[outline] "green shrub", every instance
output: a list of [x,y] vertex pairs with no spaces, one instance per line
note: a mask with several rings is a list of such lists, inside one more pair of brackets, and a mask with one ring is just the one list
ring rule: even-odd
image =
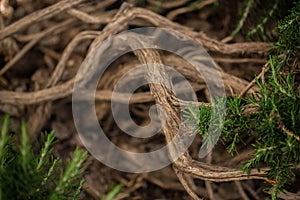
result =
[[[295,80],[295,66],[291,68],[287,63],[288,59],[294,61],[295,57],[299,57],[300,31],[300,2],[298,1],[288,15],[281,21],[276,29],[279,34],[279,38],[275,45],[277,55],[270,56],[269,63],[266,68],[267,71],[264,76],[264,80],[256,79],[256,85],[260,88],[259,92],[250,95],[244,98],[233,97],[226,99],[227,107],[227,115],[223,123],[212,123],[216,126],[223,126],[221,138],[227,149],[232,154],[238,152],[236,146],[239,142],[245,145],[251,145],[254,149],[254,153],[251,158],[244,163],[241,168],[248,173],[254,167],[268,166],[270,169],[268,173],[268,178],[274,183],[269,187],[272,199],[277,199],[280,191],[283,191],[293,176],[295,171],[300,164],[300,86]],[[207,106],[195,107],[191,106],[186,111],[184,116],[187,118],[187,123],[195,127],[194,132],[200,133],[203,138],[208,137],[208,128],[210,125],[212,106]],[[248,138],[255,135],[256,140],[251,144],[246,144],[242,137]],[[216,100],[215,106],[225,100],[223,97]],[[248,112],[251,108],[252,112]]]
[[7,114],[4,118],[0,138],[0,200],[17,199],[23,200],[28,199],[32,199],[36,200],[41,199],[61,200],[64,199],[77,199],[78,195],[80,194],[82,185],[84,181],[82,177],[82,166],[88,155],[87,153],[76,148],[71,159],[67,163],[66,167],[62,170],[62,164],[60,158],[54,158],[52,145],[53,145],[55,139],[54,132],[42,134],[42,147],[37,149],[38,143],[31,147],[26,128],[26,124],[22,121],[21,130],[21,135],[17,140],[11,135],[10,135],[8,130],[9,124],[9,117]]

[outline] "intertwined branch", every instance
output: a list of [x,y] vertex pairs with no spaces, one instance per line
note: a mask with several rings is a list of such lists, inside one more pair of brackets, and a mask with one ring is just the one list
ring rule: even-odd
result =
[[[266,54],[272,44],[267,43],[254,43],[250,42],[229,44],[222,43],[209,37],[202,32],[198,32],[174,22],[151,11],[142,8],[138,8],[126,3],[115,13],[115,11],[102,12],[101,9],[115,1],[104,1],[96,6],[92,6],[84,0],[64,0],[29,15],[0,30],[0,43],[4,43],[7,39],[24,43],[23,47],[0,69],[0,77],[6,73],[35,46],[44,40],[55,37],[73,27],[78,27],[75,36],[67,45],[62,54],[58,55],[46,48],[41,49],[49,54],[45,59],[46,65],[53,69],[51,75],[44,77],[46,81],[38,86],[34,91],[24,91],[4,90],[0,91],[0,110],[18,114],[15,107],[22,110],[26,106],[36,106],[33,111],[41,114],[32,115],[32,127],[38,132],[51,114],[50,110],[53,101],[71,96],[75,75],[66,79],[64,74],[67,70],[68,62],[74,53],[75,49],[84,43],[90,50],[83,52],[88,55],[93,53],[98,45],[111,36],[126,29],[130,25],[151,24],[155,26],[167,28],[177,31],[189,37],[209,51],[224,55],[241,55]],[[200,162],[192,159],[187,151],[174,163],[173,168],[186,191],[195,199],[199,199],[195,192],[194,178],[209,181],[220,182],[253,179],[260,179],[267,180],[265,176],[268,169],[263,168],[259,171],[253,169],[249,175],[241,171]],[[144,49],[134,52],[140,61],[148,67],[147,79],[159,80],[163,83],[168,83],[170,88],[174,87],[163,69],[156,67],[160,64],[167,63],[194,82],[191,85],[199,90],[203,88],[204,83],[189,63],[175,57],[169,56],[162,57],[157,51]],[[131,103],[141,103],[154,101],[167,111],[167,119],[163,131],[167,142],[171,141],[178,131],[180,120],[178,107],[179,103],[172,92],[162,85],[150,85],[150,92],[137,93],[132,96]],[[254,92],[257,88],[253,84],[225,72],[219,67],[226,89],[234,93]],[[95,96],[97,102],[111,101],[112,86],[108,85],[121,77],[123,71],[121,69],[114,74],[106,78],[106,84],[100,85]],[[22,31],[28,29],[30,25],[57,17],[62,14],[65,16],[64,20],[50,25],[39,32],[31,33],[26,35]],[[125,94],[120,93],[115,101],[123,102]],[[246,61],[262,63],[264,59],[254,59],[250,58]],[[104,108],[97,118],[102,119],[108,108]],[[98,24],[107,24],[102,31],[97,30]],[[91,75],[87,71],[81,78],[87,79]],[[233,59],[230,62],[246,62],[242,59]],[[124,69],[132,68],[134,63],[129,63]],[[219,58],[219,62],[228,62],[226,58]],[[56,66],[51,62],[56,59]],[[146,65],[150,63],[156,63],[156,65]],[[174,13],[168,17],[173,18]],[[36,123],[44,120],[44,123]]]

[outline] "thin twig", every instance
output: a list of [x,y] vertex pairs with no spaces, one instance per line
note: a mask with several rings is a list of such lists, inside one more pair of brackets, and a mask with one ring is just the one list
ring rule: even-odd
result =
[[73,50],[81,41],[89,39],[93,39],[96,38],[97,35],[99,35],[99,31],[84,31],[80,33],[76,35],[76,36],[67,46],[62,54],[61,58],[54,71],[47,85],[47,87],[53,86],[54,85],[58,82],[62,75],[65,67],[66,66],[66,62],[73,51]]
[[205,0],[207,1],[202,1],[197,4],[197,5],[185,7],[179,8],[171,11],[167,14],[166,18],[167,18],[172,21],[173,20],[179,15],[182,14],[197,10],[199,10],[203,8],[208,5],[212,4],[216,2],[216,0]]
[[[69,14],[77,18],[86,23],[95,24],[108,23],[112,20],[111,19],[105,12],[104,14],[102,13],[96,17],[88,14],[82,11],[75,9],[70,9],[66,12]],[[113,14],[112,12],[111,14]]]
[[295,139],[299,142],[300,142],[300,136],[297,135],[291,131],[287,129],[283,122],[281,120],[279,123],[279,128],[287,135],[294,138]]
[[175,167],[174,166],[174,170],[178,178],[185,189],[190,196],[195,200],[203,200],[203,199],[198,197],[196,193],[192,190],[188,184],[188,182],[186,181],[183,173]]
[[41,10],[36,11],[24,17],[12,24],[8,26],[4,29],[0,31],[0,40],[4,39],[4,38],[9,36],[12,34],[17,32],[34,23],[36,23],[43,20],[48,19],[72,7],[84,2],[85,0],[63,0],[51,6],[45,8]]
[[[215,200],[217,198],[215,198],[212,186],[212,182],[208,181],[205,181],[205,185],[208,192],[209,199],[211,200]],[[210,152],[207,157],[206,159],[208,164],[211,164],[212,158],[212,152]]]
[[[22,48],[13,58],[13,59],[8,62],[0,71],[0,76],[2,75],[8,70],[18,61],[36,44],[43,38],[50,34],[54,31],[62,27],[69,25],[74,21],[72,20],[66,20],[66,21],[62,23],[52,27],[40,33],[34,36],[36,37],[33,39]],[[62,29],[61,31],[63,31]]]
[[[160,6],[161,8],[166,9],[171,9],[177,7],[182,6],[188,2],[189,1],[191,0],[174,0],[172,1],[166,1],[161,3]],[[157,4],[157,0],[146,0],[153,5],[156,5]]]
[[245,190],[247,190],[255,200],[259,200],[260,199],[256,192],[256,191],[253,190],[252,187],[251,187],[245,182],[240,183],[242,184],[243,188],[245,188]]
[[264,66],[262,70],[259,75],[248,84],[240,93],[238,97],[239,98],[240,98],[253,86],[257,79],[262,78],[267,70],[268,68],[266,67],[270,64],[269,63],[268,61]]
[[242,199],[245,200],[249,200],[249,199],[243,188],[243,187],[240,181],[234,181],[235,184],[237,188],[239,193],[240,193]]

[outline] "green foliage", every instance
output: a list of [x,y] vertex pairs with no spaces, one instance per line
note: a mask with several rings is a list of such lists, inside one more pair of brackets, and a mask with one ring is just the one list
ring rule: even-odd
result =
[[187,6],[188,7],[192,8],[197,6],[197,3],[198,5],[201,1],[202,3],[202,0],[194,0],[190,2],[189,2]]
[[266,10],[262,15],[262,16],[258,22],[247,34],[248,39],[249,38],[253,38],[256,34],[261,40],[266,41],[268,40],[266,32],[266,27],[268,27],[268,22],[270,22],[273,17],[274,19],[274,14],[278,11],[279,7],[279,0],[274,0],[276,1],[272,1],[272,6],[267,8]]
[[[241,168],[249,173],[253,167],[267,166],[271,168],[268,174],[269,179],[273,180],[278,183],[273,186],[273,199],[277,197],[278,192],[283,190],[285,185],[293,174],[294,167],[300,164],[300,97],[299,86],[295,89],[294,76],[291,72],[283,73],[280,70],[285,62],[276,57],[270,57],[270,72],[266,74],[264,85],[261,80],[257,80],[257,84],[261,90],[256,94],[242,99],[237,97],[227,98],[227,115],[224,121],[221,138],[229,153],[237,153],[237,144],[241,143],[246,145],[241,136],[249,137],[255,135],[257,139],[252,145],[255,150],[253,157],[249,160],[245,162]],[[197,108],[190,106],[184,115],[187,119],[187,124],[195,126],[194,132],[200,133],[204,138],[208,137],[208,128],[211,124],[211,115],[213,107],[209,106],[201,106]],[[255,112],[245,114],[247,109],[253,109]],[[214,106],[216,106],[220,103],[219,99]]]
[[135,0],[135,4],[138,6],[141,6],[145,4],[147,2],[144,0]]
[[88,156],[87,153],[82,151],[77,148],[74,152],[72,158],[66,165],[65,169],[61,170],[61,160],[53,157],[53,150],[52,146],[55,139],[54,132],[42,134],[42,148],[33,148],[39,145],[31,146],[29,140],[25,122],[22,122],[21,129],[21,135],[18,141],[14,140],[13,136],[9,135],[8,131],[9,121],[9,116],[6,115],[3,122],[0,139],[0,200],[13,199],[18,199],[22,200],[27,199],[49,199],[53,200],[60,199],[76,199],[80,193],[82,184],[84,180],[81,178],[82,172],[82,165]]
[[298,0],[298,2],[293,2],[296,4],[295,5],[290,12],[290,14],[280,21],[277,29],[276,29],[279,34],[280,39],[279,40],[276,44],[279,49],[287,51],[287,50],[296,51],[300,52],[300,1]]
[[248,1],[244,1],[244,6],[242,14],[237,24],[236,28],[232,31],[231,36],[234,37],[242,28],[243,27],[246,20],[249,14],[253,7],[254,1],[255,0],[246,0]]
[[[276,44],[278,55],[274,55],[270,57],[268,67],[263,80],[256,79],[256,84],[260,91],[244,98],[235,97],[226,99],[227,111],[227,115],[223,123],[211,123],[211,118],[214,108],[218,106],[222,101],[216,99],[216,103],[212,106],[189,107],[185,112],[185,116],[188,124],[195,126],[194,133],[200,133],[203,138],[209,137],[208,131],[211,124],[223,126],[221,138],[229,153],[233,154],[238,152],[237,144],[250,145],[254,148],[254,153],[251,159],[247,160],[240,168],[249,173],[252,168],[259,168],[263,166],[269,167],[268,178],[274,183],[269,187],[272,199],[277,199],[280,191],[284,191],[286,186],[294,175],[294,172],[300,164],[300,88],[299,84],[295,82],[295,74],[291,68],[287,67],[287,61],[299,53],[300,31],[299,27],[300,22],[299,18],[300,4],[300,0],[285,18],[281,21],[276,29],[279,34],[279,38]],[[244,140],[254,136],[257,139],[251,144],[246,144]]]
[[258,39],[264,41],[273,41],[277,37],[273,31],[268,31],[273,29],[272,27],[277,24],[278,20],[282,19],[286,15],[288,10],[292,7],[293,3],[295,4],[299,4],[299,0],[288,0],[284,1],[280,0],[267,0],[263,1],[259,0],[243,0],[243,8],[236,26],[230,35],[233,37],[239,32],[243,30],[247,33],[246,35],[248,39]]
[[256,122],[253,130],[258,136],[256,143],[252,146],[256,149],[253,157],[244,164],[243,169],[249,172],[252,167],[260,167],[261,162],[270,167],[269,178],[279,183],[274,185],[275,193],[279,192],[293,174],[294,167],[300,164],[300,143],[299,139],[300,135],[300,97],[299,88],[295,88],[294,79],[295,78],[289,71],[285,74],[281,73],[280,69],[284,66],[284,62],[276,57],[272,57],[270,60],[270,71],[267,75],[265,85],[261,81],[257,81],[257,84],[260,88],[260,92],[247,99],[249,103],[259,110],[258,112],[253,115]]
[[119,193],[123,187],[123,184],[119,184],[113,187],[113,189],[104,197],[100,199],[102,200],[114,200]]
[[222,133],[221,138],[223,143],[227,145],[227,149],[230,154],[237,153],[236,144],[240,142],[244,143],[240,136],[240,132],[250,132],[248,131],[251,121],[251,116],[243,116],[244,107],[245,103],[240,98],[235,97],[233,98],[219,98],[215,99],[214,107],[217,107],[222,104],[226,99],[227,109],[226,114],[226,118],[222,117],[223,121],[222,123],[212,123],[211,113],[213,112],[213,106],[209,106],[203,105],[199,107],[195,107],[191,105],[189,107],[184,113],[184,117],[187,119],[186,124],[194,126],[194,133],[200,133],[203,138],[207,138],[209,134],[212,134],[210,126],[217,126],[222,127]]

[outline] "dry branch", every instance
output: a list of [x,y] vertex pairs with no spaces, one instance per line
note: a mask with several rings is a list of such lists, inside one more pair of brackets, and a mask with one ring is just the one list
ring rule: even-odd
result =
[[1,40],[8,36],[21,30],[34,23],[36,23],[43,20],[48,19],[72,7],[84,2],[85,0],[63,0],[51,6],[41,10],[35,12],[25,17],[10,25],[4,29],[0,31],[0,40]]
[[[0,71],[0,76],[4,75],[9,69],[45,37],[52,33],[57,34],[66,31],[76,23],[81,24],[75,37],[70,41],[62,53],[55,56],[58,60],[57,64],[53,70],[50,78],[46,80],[46,86],[30,92],[8,91],[0,90],[0,104],[9,105],[20,107],[26,105],[36,105],[42,103],[36,110],[48,112],[51,107],[52,101],[64,98],[71,95],[75,78],[71,77],[68,81],[62,82],[67,63],[81,42],[94,40],[89,46],[89,52],[86,51],[84,55],[92,55],[98,45],[110,37],[126,29],[134,20],[141,20],[159,27],[169,28],[188,36],[209,51],[225,55],[249,55],[247,59],[236,58],[232,59],[219,57],[217,61],[239,63],[250,62],[264,63],[264,59],[251,58],[251,54],[266,54],[272,45],[268,43],[242,43],[228,44],[212,39],[202,32],[198,32],[170,20],[146,9],[134,7],[125,2],[111,21],[110,17],[115,11],[103,13],[92,13],[98,9],[109,5],[115,1],[104,1],[95,7],[72,8],[86,1],[84,0],[64,0],[53,5],[33,13],[0,30],[0,40],[9,37],[14,37],[20,42],[28,42]],[[204,90],[204,82],[192,66],[181,59],[171,56],[161,57],[158,51],[145,49],[134,52],[141,63],[147,66],[147,77],[149,81],[154,80],[162,85],[150,84],[150,92],[144,92],[133,94],[129,103],[142,103],[154,101],[164,107],[167,114],[166,123],[163,130],[167,142],[171,141],[177,133],[180,125],[179,105],[191,103],[179,101],[170,90],[173,86],[166,72],[157,66],[167,63],[192,81],[195,90]],[[253,169],[249,176],[241,171],[193,160],[187,151],[173,165],[174,170],[187,192],[195,199],[200,199],[196,194],[191,177],[209,181],[220,182],[253,179],[259,179],[266,180],[265,175],[269,169],[263,168],[259,171]],[[112,101],[125,102],[128,94],[116,93],[117,99],[111,99],[113,83],[122,75],[124,68],[129,69],[134,67],[133,61],[113,75],[107,76],[104,84],[100,85],[95,95],[96,101]],[[226,73],[217,66],[220,70],[221,75],[228,90],[232,89],[232,93],[237,92],[242,95],[247,92],[254,92],[257,88],[253,84],[230,74]],[[32,24],[55,17],[61,13],[66,13],[66,20],[37,33],[25,35],[14,34],[27,28]],[[109,24],[101,31],[83,28],[85,24]],[[179,6],[188,1],[175,1],[162,4],[166,8],[171,8]],[[171,156],[181,149],[181,144],[177,144],[170,152]],[[80,77],[88,80],[91,75],[87,72]],[[107,106],[102,110],[101,117],[107,113]],[[242,185],[238,184],[240,192],[244,194],[241,189]],[[208,5],[214,1],[206,1]],[[45,53],[47,48],[41,47]],[[154,62],[156,65],[147,65]],[[46,56],[51,58],[50,54]],[[130,45],[138,45],[133,43]]]

